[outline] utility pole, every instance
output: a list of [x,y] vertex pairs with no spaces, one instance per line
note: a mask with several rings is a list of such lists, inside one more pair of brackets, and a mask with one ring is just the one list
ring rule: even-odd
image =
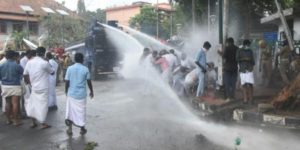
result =
[[195,0],[192,0],[192,29],[194,33],[195,30]]
[[277,13],[279,14],[280,18],[284,28],[284,30],[286,34],[287,39],[289,44],[290,49],[293,50],[294,48],[293,37],[292,39],[291,33],[289,28],[285,17],[283,13],[282,8],[279,2],[277,1],[279,0],[275,0],[275,1],[278,11]]
[[159,12],[158,8],[159,0],[157,0],[156,7],[157,18],[156,27],[156,37],[158,40],[159,36]]
[[171,0],[170,3],[171,7],[170,18],[170,40],[172,38],[173,34],[173,1]]
[[229,0],[224,0],[224,5],[223,9],[224,7],[223,12],[224,10],[223,15],[224,18],[223,19],[223,44],[225,44],[225,41],[228,36],[228,32],[229,18]]
[[30,34],[29,21],[29,11],[26,11],[26,22],[27,34],[26,35],[28,40],[30,40],[29,37],[30,39]]
[[210,5],[210,0],[208,0],[208,19],[207,17],[208,21],[207,19],[208,23],[208,33],[210,33],[210,18],[211,14]]
[[222,4],[223,0],[218,0],[218,4],[219,8],[218,6],[219,10],[218,8],[219,13],[218,11],[219,25],[219,43],[222,44],[223,42],[223,2]]

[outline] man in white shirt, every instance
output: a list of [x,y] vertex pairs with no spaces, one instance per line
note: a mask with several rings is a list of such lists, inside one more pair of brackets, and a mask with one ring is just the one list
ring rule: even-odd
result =
[[20,61],[20,64],[22,67],[24,69],[29,59],[28,59],[30,54],[30,50],[28,50],[27,49],[26,54]]
[[37,52],[37,56],[31,59],[27,64],[24,71],[24,77],[26,84],[30,84],[32,88],[31,91],[30,97],[27,105],[26,108],[27,115],[32,118],[32,124],[31,128],[33,128],[37,127],[37,125],[36,120],[40,122],[42,125],[42,129],[45,129],[51,127],[51,126],[46,123],[46,119],[48,111],[48,106],[49,80],[49,76],[50,74],[54,75],[54,71],[51,66],[44,58],[44,57],[46,50],[44,47],[38,47],[36,51]]
[[48,106],[50,110],[57,110],[56,95],[56,90],[55,92],[56,86],[56,81],[58,66],[57,62],[53,59],[53,54],[52,56],[51,52],[48,52],[46,55],[46,57],[49,62],[49,63],[54,71],[55,72],[54,75],[49,74],[49,91],[48,102]]

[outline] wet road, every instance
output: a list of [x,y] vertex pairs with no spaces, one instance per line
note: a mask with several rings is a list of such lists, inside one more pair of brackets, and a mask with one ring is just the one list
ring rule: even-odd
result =
[[169,90],[163,90],[159,88],[154,88],[150,86],[142,81],[126,80],[112,80],[108,81],[101,81],[94,82],[95,97],[94,100],[88,100],[87,109],[87,127],[88,133],[83,137],[79,135],[79,130],[76,129],[72,137],[68,137],[65,133],[66,128],[64,123],[65,109],[65,96],[63,92],[63,85],[57,88],[59,110],[50,112],[49,113],[48,121],[53,127],[47,130],[29,129],[30,124],[29,120],[25,120],[23,126],[19,128],[5,125],[3,120],[3,116],[0,117],[0,150],[56,150],[60,149],[71,150],[83,150],[87,142],[97,142],[99,146],[94,149],[105,150],[200,150],[225,150],[225,148],[211,143],[207,143],[201,144],[196,140],[195,136],[198,132],[198,127],[191,126],[190,124],[186,124],[186,120],[192,120],[194,119],[190,113],[177,99],[173,97]]

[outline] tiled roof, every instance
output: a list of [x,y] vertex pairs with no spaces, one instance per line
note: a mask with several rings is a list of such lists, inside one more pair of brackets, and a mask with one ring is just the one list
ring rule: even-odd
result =
[[[21,21],[27,20],[27,16],[23,15],[19,15],[5,14],[0,13],[0,19],[6,20],[10,20]],[[38,17],[30,16],[28,17],[28,21],[36,22],[38,21]]]
[[139,4],[128,5],[122,6],[113,7],[105,9],[106,12],[120,10],[129,9],[139,7],[141,7],[146,4],[141,4],[137,3]]
[[54,0],[0,0],[0,13],[4,13],[19,14],[26,14],[20,7],[20,5],[27,5],[31,7],[34,11],[29,14],[31,14],[37,16],[44,15],[46,14],[42,9],[41,7],[47,7],[53,9],[51,10],[61,9],[66,11],[70,13],[74,13],[68,9]]

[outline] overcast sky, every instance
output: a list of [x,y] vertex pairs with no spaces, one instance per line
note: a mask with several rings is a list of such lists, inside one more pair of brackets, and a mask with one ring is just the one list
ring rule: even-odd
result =
[[[143,1],[147,2],[156,3],[157,0],[85,0],[85,4],[87,9],[93,11],[99,8],[101,8],[103,9],[108,7],[117,6],[123,5],[130,4],[133,2],[139,1]],[[77,1],[79,0],[55,0],[59,2],[65,1],[66,7],[67,7],[72,10],[76,10],[77,6]],[[160,4],[162,2],[166,2],[169,0],[158,0]]]

